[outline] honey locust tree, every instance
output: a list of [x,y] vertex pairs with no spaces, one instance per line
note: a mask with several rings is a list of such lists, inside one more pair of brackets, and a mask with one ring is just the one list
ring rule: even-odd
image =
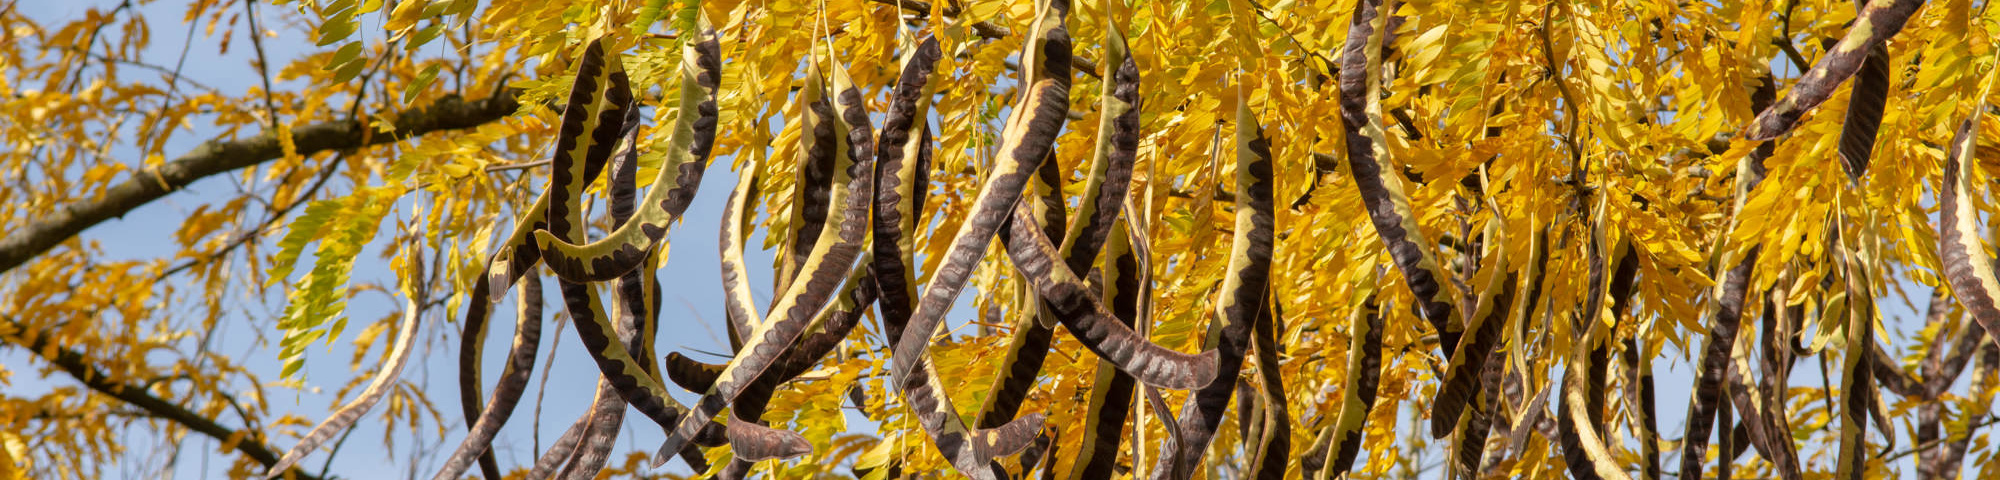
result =
[[[130,2],[59,11],[0,5],[6,111],[0,250],[0,381],[42,385],[0,393],[0,478],[75,478],[167,472],[185,456],[224,459],[233,478],[359,476],[328,468],[357,425],[418,448],[389,456],[415,475],[546,478],[550,476],[1230,478],[1428,477],[1765,478],[2000,475],[1988,431],[2000,378],[1993,186],[2000,159],[1989,138],[2000,14],[1973,0],[1674,2],[1119,1],[246,1]],[[497,447],[496,436],[526,428],[533,373],[559,370],[598,378],[594,391],[539,391],[591,404],[552,441],[524,453]],[[730,354],[699,357],[658,339],[688,333],[662,299],[672,293],[719,305]],[[661,274],[719,276],[719,292],[666,292]],[[166,211],[177,221],[117,237],[96,233]],[[576,336],[590,363],[550,363],[562,335]],[[339,385],[323,412],[292,409],[318,384]],[[666,257],[672,240],[700,243],[720,261]],[[367,296],[395,299],[379,317],[347,308]],[[666,439],[658,451],[619,435],[636,428]],[[155,28],[187,31],[181,46],[155,45]],[[701,211],[721,211],[717,226],[688,221]],[[456,381],[425,381],[431,362]]]

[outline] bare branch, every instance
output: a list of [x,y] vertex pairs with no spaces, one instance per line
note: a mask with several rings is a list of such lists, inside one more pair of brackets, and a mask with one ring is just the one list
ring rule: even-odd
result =
[[[111,187],[98,199],[77,201],[60,207],[28,225],[16,228],[0,241],[0,274],[9,271],[90,227],[122,215],[206,177],[256,165],[279,158],[284,154],[274,133],[268,131],[255,137],[238,140],[212,140],[177,158],[155,167],[139,170],[122,183]],[[436,131],[471,128],[500,119],[515,112],[519,106],[511,89],[488,98],[468,101],[455,96],[445,97],[424,108],[409,111],[393,119],[394,130],[369,129],[363,118],[311,124],[292,130],[293,142],[299,154],[304,155],[383,144]]]
[[[83,353],[49,344],[55,338],[52,332],[33,330],[11,319],[0,319],[0,341],[20,347],[49,362],[92,390],[111,397],[144,411],[151,416],[178,424],[222,442],[228,442],[240,433],[203,415],[151,394],[142,386],[125,384],[113,380],[109,374],[98,369],[95,362]],[[235,443],[235,449],[262,465],[268,466],[276,463],[277,457],[260,439],[261,435],[245,435]],[[300,480],[315,480],[321,478],[296,469],[293,473]]]

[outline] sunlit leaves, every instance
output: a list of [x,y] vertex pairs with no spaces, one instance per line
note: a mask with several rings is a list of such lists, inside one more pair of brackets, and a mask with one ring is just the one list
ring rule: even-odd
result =
[[[1050,162],[1064,172],[1062,198],[1081,207],[1098,135],[1086,126],[1106,121],[1107,25],[1121,21],[1145,86],[1137,91],[1139,136],[1129,209],[1153,251],[1150,340],[1193,352],[1212,324],[1233,235],[1228,130],[1235,108],[1247,101],[1270,139],[1277,225],[1269,296],[1283,314],[1281,371],[1303,447],[1359,392],[1356,330],[1380,334],[1380,393],[1370,410],[1353,412],[1354,477],[1411,474],[1444,443],[1406,439],[1436,421],[1424,415],[1451,360],[1438,337],[1478,313],[1496,274],[1521,273],[1537,246],[1547,250],[1546,281],[1520,285],[1496,350],[1505,375],[1488,462],[1496,475],[1562,475],[1563,445],[1518,422],[1554,415],[1579,332],[1615,317],[1589,311],[1586,210],[1603,209],[1594,226],[1633,249],[1633,302],[1600,341],[1633,363],[1659,363],[1666,393],[1714,325],[1715,283],[1742,282],[1736,343],[1720,357],[1756,361],[1766,346],[1797,342],[1799,369],[1848,355],[1851,313],[1880,311],[1878,339],[1900,367],[1915,369],[1911,340],[1967,330],[1959,313],[1913,337],[1892,305],[1953,281],[1987,246],[1943,253],[1940,241],[1991,246],[1993,148],[1974,144],[1958,159],[1947,152],[1994,52],[1990,16],[1976,2],[1927,1],[1894,36],[1863,31],[1855,3],[1820,0],[1692,2],[1398,2],[1383,23],[1378,75],[1336,72],[1355,1],[1075,2],[1068,24],[1078,71]],[[159,12],[103,4],[58,22],[13,11],[0,15],[0,142],[0,223],[13,232],[148,179],[151,171],[200,143],[309,132],[312,125],[384,125],[409,108],[514,89],[521,108],[480,127],[330,155],[306,138],[278,140],[270,163],[232,169],[107,225],[169,215],[167,228],[85,231],[0,276],[0,337],[13,349],[29,332],[79,353],[118,380],[161,382],[147,391],[224,421],[233,456],[317,420],[271,413],[262,397],[289,398],[308,347],[328,341],[355,370],[370,369],[394,322],[345,329],[342,323],[382,282],[374,253],[420,248],[446,266],[433,286],[460,293],[547,178],[539,166],[572,77],[564,70],[586,37],[601,32],[620,46],[649,120],[639,133],[643,178],[657,178],[685,106],[677,87],[682,45],[697,14],[715,18],[720,37],[713,162],[732,162],[759,191],[746,246],[786,246],[806,222],[794,210],[799,62],[817,44],[842,54],[868,111],[888,111],[896,73],[918,37],[934,36],[940,53],[923,125],[935,124],[926,201],[907,229],[910,280],[931,281],[981,185],[999,162],[1022,50],[1035,16],[1030,0],[781,2],[369,0],[258,2],[266,43],[297,57],[271,59],[272,92],[260,80],[202,64],[203,54],[244,55],[242,3],[201,0]],[[866,478],[949,469],[890,382],[882,327],[867,321],[814,371],[777,389],[766,419],[815,443],[811,458],[759,465],[776,476],[847,475]],[[104,477],[79,460],[142,450],[134,442],[76,426],[112,424],[128,404],[74,387],[34,397],[1,396],[0,444],[34,476]],[[1437,325],[1411,310],[1413,283],[1397,272],[1379,278],[1380,328],[1358,329],[1364,285],[1392,266],[1344,152],[1356,146],[1339,115],[1341,80],[1376,84],[1370,144],[1381,183],[1401,185],[1406,215],[1395,215],[1434,269],[1423,300],[1461,313]],[[930,349],[951,402],[974,406],[989,396],[1023,278],[986,247],[966,281],[979,312],[950,311],[951,332]],[[1842,390],[1758,366],[1727,369],[1774,378],[1772,414],[1788,422],[1808,477],[1831,472]],[[1079,394],[1092,392],[1093,354],[1062,332],[1020,410],[1065,425],[1081,419]],[[1929,399],[1880,398],[1892,415],[1930,406],[1945,411],[1936,438],[1971,446],[1967,464],[1990,460],[1986,429],[1960,438],[1992,392],[1975,358],[1970,389]],[[1757,147],[1742,138],[1765,75],[1776,92],[1813,90],[1825,100],[1799,111],[1757,172],[1737,168]],[[1881,114],[1866,181],[1851,182],[1836,170],[1844,123],[1881,95]],[[1853,50],[1846,37],[1879,37],[1886,83],[1831,82],[1802,71]],[[1879,253],[1864,272],[1873,300],[1849,293],[1830,233],[1841,218]],[[249,317],[280,348],[234,359],[196,343]],[[1622,400],[1610,400],[1602,433],[1612,458],[1630,462],[1647,446],[1690,445],[1620,427]],[[439,237],[419,245],[383,226],[416,211],[392,191],[428,191],[422,219]],[[1139,412],[1124,447],[1167,439],[1158,412]],[[1246,442],[1224,424],[1209,459],[1241,460]],[[406,435],[422,400],[392,396],[394,435]],[[1157,453],[1120,448],[1112,462],[1149,476]],[[1971,229],[1939,224],[1946,186],[1964,194],[1952,217],[1974,219]],[[181,26],[196,32],[188,67],[174,66],[171,51]],[[1070,467],[1080,436],[1056,439],[1058,474]],[[1772,471],[1754,452],[1733,463],[1739,477]],[[658,473],[617,457],[615,475]],[[1488,235],[1489,199],[1508,217]],[[1628,388],[1618,361],[1603,390]],[[1754,247],[1760,253],[1740,276],[1726,275]],[[1253,80],[1245,99],[1231,91],[1237,73]],[[15,382],[34,373],[10,364],[0,377]],[[465,296],[436,296],[456,316]],[[1669,419],[1684,397],[1659,396]],[[860,391],[853,409],[826,400]],[[1963,182],[1940,182],[1951,159]],[[151,242],[162,249],[133,254],[126,245]],[[277,426],[270,432],[236,434],[244,425]]]
[[[280,346],[285,365],[281,375],[289,378],[303,365],[305,348],[317,340],[338,338],[347,323],[343,314],[349,289],[348,278],[356,257],[375,237],[380,222],[401,192],[394,188],[373,188],[360,190],[344,198],[313,202],[279,243],[281,250],[269,273],[272,283],[285,282],[288,287],[287,305],[277,325],[285,334]],[[299,255],[313,246],[314,266],[303,278],[294,282],[289,278]]]

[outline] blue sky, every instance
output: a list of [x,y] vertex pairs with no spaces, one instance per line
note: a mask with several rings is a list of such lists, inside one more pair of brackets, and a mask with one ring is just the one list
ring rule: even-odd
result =
[[[669,234],[670,262],[660,273],[663,307],[660,346],[712,362],[719,358],[698,352],[728,352],[720,327],[723,316],[716,238],[721,207],[737,177],[721,158],[705,179],[704,186],[684,220]],[[149,259],[173,254],[173,233],[185,215],[201,204],[233,199],[238,189],[234,175],[219,175],[85,231],[81,237],[103,245],[102,260]],[[283,289],[274,289],[266,299],[248,298],[239,289],[231,298],[243,314],[225,317],[215,350],[246,364],[268,382],[278,380],[275,321],[284,306]],[[447,455],[463,436],[463,424],[451,424],[428,464],[410,465],[410,438],[400,437],[392,453],[382,440],[383,426],[372,417],[362,422],[329,470],[347,478],[403,477],[413,469],[424,479],[434,472],[436,459]],[[541,445],[547,445],[589,406],[595,391],[595,367],[565,323],[541,410]],[[403,377],[426,387],[427,395],[448,421],[460,422],[456,384],[458,324],[439,325],[442,311],[428,313],[414,361]],[[337,389],[360,374],[347,369],[348,346],[345,338],[329,348],[312,347],[304,373],[309,390],[296,396],[283,389],[269,390],[274,411],[295,413],[316,422],[325,416]],[[185,69],[187,77],[226,92],[242,92],[261,83],[252,64],[254,57],[239,26],[229,54],[216,54],[216,37],[196,31]],[[114,477],[158,477],[170,465],[176,478],[213,478],[228,466],[229,459],[214,455],[215,441],[198,435],[188,437],[176,461],[157,455],[134,454],[106,470]],[[178,2],[158,2],[134,7],[153,27],[153,44],[142,57],[146,62],[172,64],[188,31],[179,21],[186,6]],[[533,462],[531,426],[535,407],[532,390],[496,443],[504,465]],[[92,6],[108,11],[117,1],[21,2],[21,13],[48,26],[80,17]],[[496,309],[495,327],[488,336],[485,370],[489,386],[502,365],[513,329],[513,298]],[[308,31],[270,21],[278,36],[264,40],[273,65],[311,52]],[[347,314],[354,323],[345,336],[350,340],[363,323],[400,310],[400,299],[370,293],[349,300]],[[664,438],[660,428],[629,415],[618,450],[650,450]],[[358,256],[353,277],[393,287],[394,277],[373,249]],[[75,384],[61,374],[46,379],[16,375],[9,395],[31,396],[55,386]],[[170,159],[215,135],[199,122],[167,143],[163,153]],[[17,349],[0,350],[0,360],[19,372],[41,364]],[[143,427],[131,429],[131,446],[143,451],[164,446]],[[752,246],[747,258],[751,272],[770,272],[771,255]],[[769,277],[753,275],[751,286],[760,303],[770,300]],[[136,166],[144,156],[128,146],[114,150],[111,157]],[[553,321],[561,303],[552,281],[545,295],[548,317]],[[546,327],[536,380],[540,382],[553,338]],[[302,464],[317,472],[326,455],[318,453]],[[393,215],[410,216],[412,199],[404,199]],[[354,186],[336,179],[327,189],[338,194]],[[171,305],[169,311],[193,312],[192,305]],[[280,437],[273,448],[288,448],[293,440]],[[240,425],[240,419],[223,418],[225,425]],[[125,76],[151,74],[127,68]],[[279,83],[277,90],[301,87]],[[668,468],[686,470],[677,460]]]
[[[728,159],[718,159],[683,222],[670,233],[670,262],[660,273],[663,307],[660,346],[712,362],[720,359],[703,353],[728,351],[720,326],[723,317],[716,241],[720,210],[736,178]],[[236,177],[224,174],[196,183],[187,189],[83,232],[84,240],[102,242],[105,260],[154,258],[173,254],[172,233],[182,218],[200,204],[227,200],[237,193]],[[364,421],[329,468],[332,473],[350,478],[428,477],[463,435],[463,424],[449,424],[426,463],[410,462],[410,437],[402,436],[393,447],[382,443],[383,425],[372,419]],[[570,329],[563,329],[560,341],[545,333],[536,381],[541,381],[550,343],[560,342],[541,408],[540,445],[547,445],[587,408],[595,389],[595,368]],[[241,313],[226,319],[218,336],[218,351],[250,366],[267,381],[278,379],[275,320],[283,307],[283,292],[275,289],[268,298],[248,298],[239,291],[234,297]],[[436,325],[443,317],[432,313],[406,379],[427,387],[430,398],[447,419],[457,419],[456,364],[458,325]],[[318,421],[340,386],[358,374],[347,369],[345,340],[330,348],[312,348],[304,376],[311,390],[296,395],[273,389],[272,407]],[[187,56],[187,76],[225,92],[242,92],[260,83],[251,64],[254,57],[240,27],[230,53],[216,54],[213,37],[194,29],[195,41]],[[215,454],[214,440],[191,435],[176,457],[130,453],[121,464],[106,467],[113,477],[157,478],[168,469],[174,478],[213,478],[231,461]],[[1669,438],[1679,438],[1691,378],[1685,353],[1670,350],[1655,363],[1662,428]],[[150,62],[172,64],[189,29],[178,22],[186,8],[178,2],[156,2],[135,7],[152,25],[153,45],[142,58]],[[506,465],[520,465],[533,461],[533,390],[495,444]],[[1892,354],[1908,350],[1910,335],[1921,327],[1921,316],[1896,300],[1881,303]],[[108,10],[116,0],[19,3],[20,12],[47,25],[80,17],[92,5]],[[294,25],[270,22],[278,37],[265,39],[265,49],[276,65],[309,52],[309,35]],[[489,384],[500,368],[512,329],[512,299],[497,309],[495,327],[488,337],[486,367]],[[651,451],[663,437],[660,428],[629,414],[617,451]],[[357,323],[382,317],[401,307],[399,301],[384,295],[364,294],[350,301],[347,314]],[[748,261],[757,300],[768,303],[771,256],[752,243]],[[32,396],[55,386],[75,385],[61,374],[48,379],[16,374],[9,395]],[[372,251],[359,256],[354,277],[394,285],[386,266]],[[198,125],[167,143],[164,153],[169,159],[214,135]],[[0,349],[0,361],[17,371],[30,371],[42,364],[17,350]],[[1819,385],[1817,371],[1809,360],[1802,362],[1793,380],[1798,385]],[[132,429],[133,446],[142,450],[159,442],[142,427]],[[144,156],[128,146],[113,151],[113,158],[136,165]],[[954,311],[953,326],[972,316],[967,293]],[[561,304],[552,284],[545,294],[551,319]],[[1924,299],[1929,289],[1908,283],[1911,298]],[[303,464],[317,472],[326,455],[316,454]],[[864,420],[851,416],[851,430],[873,431]],[[335,193],[352,187],[341,180],[330,186]],[[399,215],[410,215],[410,199],[398,207]],[[192,313],[194,306],[172,305],[172,311]],[[278,438],[274,448],[289,447],[290,438]],[[302,85],[280,83],[277,89],[295,89]],[[1899,438],[1898,448],[1908,448],[1909,438]],[[238,419],[224,418],[225,425],[240,425]],[[678,460],[668,468],[686,470]],[[694,396],[681,393],[681,401],[692,401]],[[124,75],[142,74],[129,68]]]
[[[727,359],[705,352],[726,352],[717,241],[721,210],[737,178],[728,157],[714,161],[694,203],[668,236],[669,262],[659,271],[662,305],[659,345],[662,351],[679,351],[702,361],[721,362]],[[383,425],[372,416],[362,422],[327,471],[347,478],[428,477],[464,436],[456,385],[459,324],[440,325],[442,311],[428,312],[411,365],[402,378],[421,386],[448,423],[441,443],[420,446],[434,451],[413,465],[409,435],[401,435],[393,446],[383,443]],[[548,446],[590,404],[595,393],[596,367],[565,322],[558,341],[546,323],[534,383],[546,382],[536,443],[534,390],[530,391],[494,445],[504,468],[533,463],[536,445]],[[150,259],[174,254],[172,233],[195,206],[232,199],[240,188],[234,175],[217,175],[85,232],[80,236],[103,246],[102,260]],[[268,390],[274,411],[294,413],[315,422],[325,417],[337,390],[363,373],[347,369],[348,342],[364,323],[400,310],[401,299],[369,292],[349,299],[346,315],[353,320],[343,339],[328,347],[310,347],[304,375],[308,390],[296,395],[285,389]],[[217,351],[247,365],[267,382],[279,379],[276,320],[284,308],[284,290],[275,288],[264,298],[248,298],[239,288],[230,298],[244,314],[226,317],[216,337]],[[229,54],[216,54],[216,37],[197,31],[187,55],[186,77],[225,92],[243,92],[261,83],[241,27]],[[213,478],[233,459],[216,456],[214,440],[191,435],[177,456],[133,455],[107,469],[113,476],[158,478],[169,469],[173,478]],[[133,7],[152,24],[153,42],[141,59],[171,65],[189,31],[179,22],[186,6],[172,1]],[[514,298],[497,306],[487,341],[484,370],[488,388],[502,367],[514,327]],[[22,13],[48,26],[81,17],[92,6],[108,11],[119,3],[114,0],[22,4]],[[278,36],[265,39],[266,52],[275,66],[312,52],[309,31],[269,21]],[[629,451],[651,452],[665,437],[661,428],[629,411],[613,461]],[[761,249],[761,234],[746,252],[751,288],[759,304],[769,303],[772,253]],[[396,282],[375,248],[358,255],[352,278],[392,287]],[[16,375],[9,394],[26,396],[74,382],[59,374],[48,379]],[[163,154],[169,158],[191,149],[216,134],[198,123],[166,144]],[[947,320],[947,328],[957,328],[973,316],[970,305],[977,292],[967,292]],[[143,426],[130,429],[130,447],[165,447]],[[551,323],[563,305],[553,282],[546,282],[545,313]],[[0,360],[10,366],[40,364],[17,350],[0,350]],[[125,145],[110,157],[135,165],[145,156]],[[873,423],[849,410],[850,431],[874,431]],[[301,463],[316,473],[327,455],[319,452]],[[414,196],[403,199],[391,215],[408,217]],[[327,190],[337,194],[354,186],[338,179]],[[692,402],[698,396],[670,388],[682,402]],[[275,450],[291,446],[290,437],[273,440]],[[273,85],[278,90],[302,88],[296,81]],[[670,471],[687,471],[678,459],[665,466]],[[193,306],[168,306],[175,312],[192,312]],[[553,369],[543,369],[555,344]],[[240,419],[223,418],[225,425],[240,425]],[[282,230],[264,239],[268,246]],[[534,193],[520,192],[524,202]],[[123,75],[142,74],[128,68]]]

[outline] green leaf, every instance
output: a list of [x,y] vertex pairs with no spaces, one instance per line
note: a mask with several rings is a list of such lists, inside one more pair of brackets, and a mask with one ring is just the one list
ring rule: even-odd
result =
[[337,70],[354,60],[362,52],[362,44],[358,41],[353,41],[346,44],[341,47],[328,62],[326,67],[322,70]]
[[402,93],[402,99],[403,103],[408,104],[417,94],[421,92],[434,82],[440,70],[441,64],[437,63],[433,63],[427,67],[414,79],[405,87]]
[[637,15],[632,23],[628,24],[627,29],[635,34],[643,33],[649,30],[652,25],[658,21],[670,0],[648,0],[639,10]]
[[350,62],[339,68],[332,80],[333,83],[344,83],[350,81],[356,77],[368,62],[358,60]]
[[326,19],[326,23],[322,24],[318,30],[318,37],[317,46],[327,46],[345,39],[353,34],[356,30],[357,26],[351,13],[332,16]]
[[[401,190],[394,187],[361,188],[347,197],[314,202],[281,242],[280,258],[274,260],[274,278],[286,278],[307,244],[317,241],[318,247],[313,267],[287,294],[287,302],[278,323],[284,334],[280,342],[287,372],[296,370],[292,363],[301,361],[305,345],[322,338],[329,341],[340,336],[346,325],[344,314],[349,278],[355,257],[373,240],[380,224]],[[332,327],[321,329],[330,322]]]
[[447,24],[443,22],[437,22],[420,30],[411,36],[405,43],[404,48],[409,51],[413,51],[427,44],[439,36]]
[[319,238],[328,220],[340,211],[341,205],[337,200],[323,200],[309,203],[302,214],[294,220],[288,228],[288,232],[278,243],[279,251],[273,258],[271,266],[267,271],[266,286],[274,285],[289,278],[299,257],[307,246]]

